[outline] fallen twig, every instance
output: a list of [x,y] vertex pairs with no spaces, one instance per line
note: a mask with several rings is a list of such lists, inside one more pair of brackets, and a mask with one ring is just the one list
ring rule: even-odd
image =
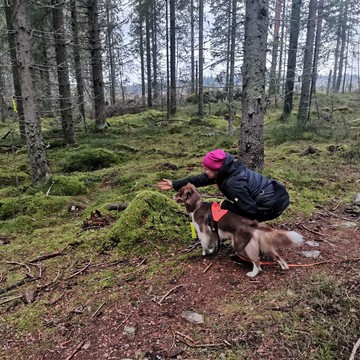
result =
[[210,263],[203,272],[206,273],[210,268],[210,267],[214,264]]
[[158,303],[158,305],[162,305],[160,304],[174,291],[180,287],[182,287],[182,285],[178,285],[168,291],[160,300]]
[[22,267],[27,267],[25,268],[29,271],[28,272],[27,276],[32,277],[30,278],[34,277],[31,272],[30,268],[26,263],[22,263],[13,261],[8,261],[4,260],[3,263],[11,265],[18,265]]
[[355,220],[357,219],[353,219],[349,218],[351,219],[344,217],[340,216],[330,211],[328,211],[329,214],[338,218],[344,220],[351,222]]
[[76,348],[66,359],[67,360],[69,360],[73,358],[77,352],[81,350],[82,346],[85,344],[85,340],[81,342]]
[[325,235],[319,232],[313,230],[306,227],[305,225],[301,224],[301,227],[310,232],[317,235],[321,236],[325,236]]
[[102,308],[105,304],[106,302],[104,301],[97,309],[94,313],[93,312],[92,318],[95,318],[99,313]]
[[117,330],[118,330],[122,324],[123,324],[130,318],[131,314],[130,314],[114,329]]
[[195,343],[195,341],[190,337],[177,331],[175,331],[175,335],[176,334],[183,337],[187,339],[193,343]]
[[78,271],[74,273],[66,278],[64,279],[67,280],[68,280],[80,274],[86,270],[90,265],[91,263],[91,259],[88,264],[84,267]]
[[181,253],[188,253],[190,252],[199,245],[200,245],[200,242],[197,242],[195,243],[184,250],[181,251]]
[[0,302],[0,305],[4,304],[8,302],[12,302],[11,301],[19,299],[23,297],[23,295],[18,295],[20,296],[17,296],[3,300]]
[[66,245],[62,250],[58,251],[52,253],[39,256],[27,262],[31,264],[34,263],[35,263],[51,258],[61,255],[63,255],[63,254],[65,250],[69,245]]
[[24,284],[38,280],[38,278],[32,277],[30,277],[26,276],[25,278],[12,285],[8,286],[7,288],[1,289],[0,290],[0,294],[2,294],[12,290],[17,287],[24,285]]
[[349,360],[354,360],[355,358],[356,353],[358,349],[360,346],[360,337],[355,344],[354,346],[351,354]]

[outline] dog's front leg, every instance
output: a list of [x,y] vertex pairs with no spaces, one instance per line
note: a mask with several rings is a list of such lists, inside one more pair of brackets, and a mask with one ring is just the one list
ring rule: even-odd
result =
[[252,271],[247,273],[246,275],[249,277],[253,277],[252,278],[258,275],[261,270],[262,272],[262,270],[259,263],[252,262],[253,264],[253,269]]

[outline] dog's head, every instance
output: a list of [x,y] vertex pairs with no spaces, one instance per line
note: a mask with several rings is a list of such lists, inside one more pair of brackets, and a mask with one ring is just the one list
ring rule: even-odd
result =
[[195,209],[197,205],[201,200],[201,197],[195,186],[189,183],[188,184],[182,187],[173,197],[174,200],[178,203],[180,203],[185,204],[187,212],[193,212]]

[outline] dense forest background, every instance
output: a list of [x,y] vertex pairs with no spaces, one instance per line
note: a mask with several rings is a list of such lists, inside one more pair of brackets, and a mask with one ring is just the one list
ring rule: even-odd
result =
[[178,105],[193,103],[198,104],[197,113],[201,117],[205,114],[204,104],[223,102],[222,116],[227,120],[229,137],[234,131],[234,118],[237,113],[242,116],[239,150],[244,162],[253,168],[263,168],[263,125],[266,108],[272,105],[283,109],[278,121],[286,122],[294,107],[294,96],[296,100],[298,126],[305,130],[311,119],[311,109],[315,109],[318,118],[331,118],[334,108],[323,107],[316,95],[319,91],[327,94],[352,92],[360,87],[360,40],[358,29],[360,4],[354,0],[296,0],[254,1],[160,1],[154,0],[122,2],[107,0],[31,2],[24,0],[10,0],[3,3],[0,16],[1,25],[0,72],[0,110],[1,122],[17,116],[21,140],[27,143],[34,184],[46,181],[50,175],[42,138],[40,119],[54,116],[60,120],[65,144],[76,143],[76,127],[88,127],[87,118],[95,119],[95,131],[103,131],[107,126],[107,117],[152,108],[165,109],[167,118],[176,114]]

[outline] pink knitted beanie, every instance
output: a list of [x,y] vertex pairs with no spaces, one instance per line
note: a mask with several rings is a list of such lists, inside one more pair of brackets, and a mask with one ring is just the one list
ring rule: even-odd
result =
[[226,157],[226,153],[221,149],[217,149],[208,153],[207,153],[203,159],[203,166],[208,169],[212,170],[217,171],[220,169],[224,162]]

